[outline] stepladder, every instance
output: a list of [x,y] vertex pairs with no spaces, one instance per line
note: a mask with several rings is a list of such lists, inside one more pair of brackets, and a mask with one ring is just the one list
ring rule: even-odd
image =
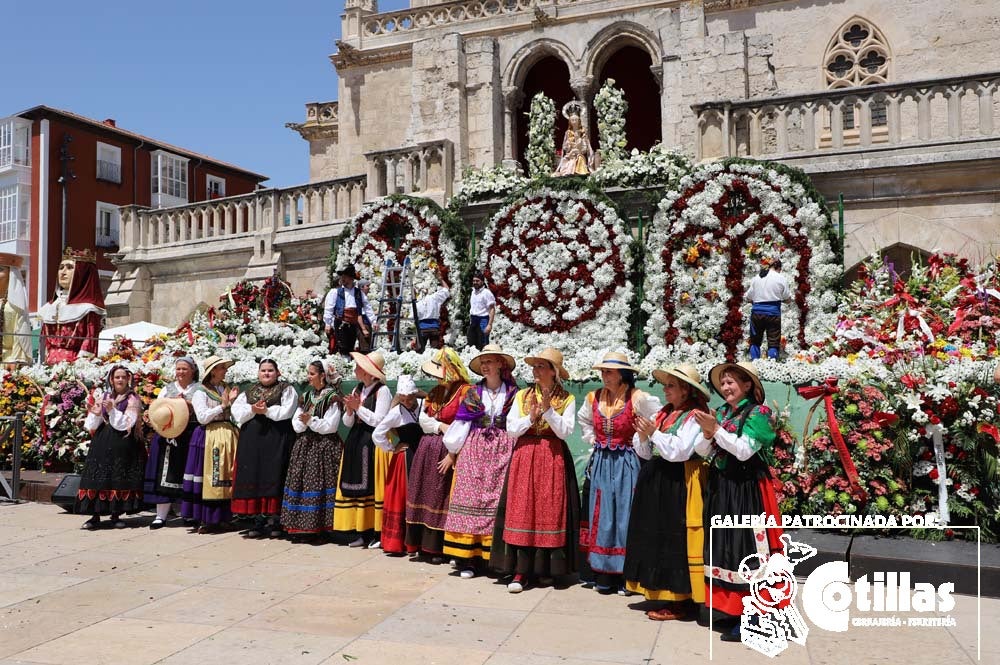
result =
[[383,270],[375,321],[373,327],[371,344],[372,348],[388,348],[398,352],[410,348],[411,342],[414,348],[420,348],[421,344],[419,328],[417,321],[416,295],[410,258],[406,257],[398,264],[387,258]]

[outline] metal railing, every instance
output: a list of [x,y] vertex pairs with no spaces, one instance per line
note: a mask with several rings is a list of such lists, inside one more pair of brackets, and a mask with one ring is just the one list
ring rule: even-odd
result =
[[10,442],[12,447],[12,462],[11,481],[9,485],[3,474],[0,472],[0,488],[6,496],[0,493],[0,502],[19,503],[20,484],[21,449],[23,444],[23,428],[24,412],[19,412],[12,416],[0,416],[0,445]]
[[119,163],[102,160],[97,160],[97,179],[120,184],[121,182],[121,166]]

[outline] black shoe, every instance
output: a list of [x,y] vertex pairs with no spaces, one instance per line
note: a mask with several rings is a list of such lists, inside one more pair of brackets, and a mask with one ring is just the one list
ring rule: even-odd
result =
[[156,530],[161,528],[165,526],[165,520],[157,516],[148,527],[152,530]]
[[724,642],[741,642],[741,637],[740,626],[736,625],[732,630],[722,633],[720,639]]
[[100,518],[98,515],[94,515],[91,519],[87,520],[84,524],[81,525],[81,529],[86,530],[95,530],[100,528]]

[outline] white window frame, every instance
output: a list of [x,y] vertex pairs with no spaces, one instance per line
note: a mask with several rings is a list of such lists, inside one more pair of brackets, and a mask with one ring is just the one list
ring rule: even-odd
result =
[[[31,167],[31,121],[16,116],[0,119],[0,171],[16,166]],[[24,140],[19,140],[22,136]]]
[[[118,205],[97,201],[96,206],[95,235],[95,245],[98,247],[115,247],[119,246],[120,213]],[[109,213],[110,217],[109,234],[102,233],[101,223],[102,219],[102,213]]]
[[15,183],[0,187],[0,243],[13,242],[20,240],[24,241],[28,240],[30,211],[30,190],[26,185]]
[[[108,144],[98,141],[96,145],[96,165],[97,179],[120,184],[122,180],[121,173],[122,162],[121,157],[122,149],[118,146]],[[100,172],[101,168],[100,163],[103,161],[112,163],[118,166],[118,179],[116,180],[108,176],[102,177]],[[113,157],[110,160],[106,159],[102,160],[102,151],[108,156]]]
[[[225,178],[220,177],[209,174],[206,174],[206,199],[218,198],[222,198],[226,196],[226,182]],[[218,195],[215,197],[212,196],[212,188],[213,184],[218,184]]]
[[182,205],[189,203],[188,159],[162,150],[151,151],[151,199],[154,207],[164,207]]

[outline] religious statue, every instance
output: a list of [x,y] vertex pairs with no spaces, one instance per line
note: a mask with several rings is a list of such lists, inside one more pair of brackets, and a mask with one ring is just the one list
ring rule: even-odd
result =
[[28,296],[20,270],[22,263],[22,257],[12,254],[0,253],[0,363],[9,368],[16,363],[31,363],[31,329],[28,320]]
[[596,157],[589,140],[588,131],[581,120],[582,112],[582,105],[576,101],[569,101],[563,108],[562,114],[568,121],[568,127],[564,136],[561,159],[553,175],[557,176],[580,175],[587,175],[596,169]]
[[98,346],[98,337],[104,326],[106,312],[94,253],[89,250],[75,251],[68,247],[64,251],[58,270],[58,287],[52,300],[44,305],[38,312],[42,320],[42,338],[45,348],[45,364],[51,364],[64,361],[71,362],[80,357],[96,356]]

